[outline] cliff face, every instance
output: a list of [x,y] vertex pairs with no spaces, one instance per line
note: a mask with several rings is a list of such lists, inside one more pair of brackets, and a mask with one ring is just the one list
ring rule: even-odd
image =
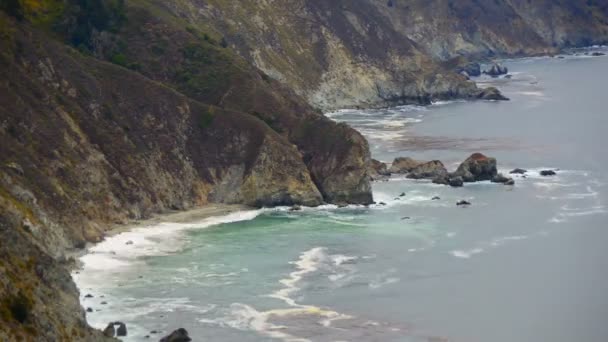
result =
[[295,0],[254,2],[245,0],[186,0],[164,4],[159,1],[150,1],[164,11],[173,13],[194,25],[211,27],[222,36],[248,60],[272,77],[289,85],[312,104],[325,110],[356,106],[372,107],[408,103],[426,103],[434,99],[475,97],[477,91],[473,85],[443,69],[437,62],[462,55],[480,58],[499,56],[532,55],[552,53],[559,47],[608,42],[608,9],[604,1],[538,1],[516,0],[483,1],[409,0],[367,0],[353,1]]

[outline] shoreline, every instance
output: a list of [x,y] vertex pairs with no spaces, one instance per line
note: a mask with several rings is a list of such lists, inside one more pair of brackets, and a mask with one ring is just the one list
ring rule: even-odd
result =
[[94,243],[90,242],[83,248],[66,251],[66,257],[68,260],[73,259],[74,263],[68,268],[73,279],[73,273],[83,268],[80,258],[90,253],[92,248],[103,243],[108,239],[124,233],[130,232],[136,229],[155,226],[164,223],[177,223],[181,224],[194,223],[210,218],[223,216],[242,211],[249,211],[256,210],[256,208],[244,205],[234,204],[210,204],[205,206],[189,209],[182,211],[173,211],[162,213],[153,214],[152,217],[145,219],[137,219],[121,224],[113,224],[110,229],[105,232],[102,240]]

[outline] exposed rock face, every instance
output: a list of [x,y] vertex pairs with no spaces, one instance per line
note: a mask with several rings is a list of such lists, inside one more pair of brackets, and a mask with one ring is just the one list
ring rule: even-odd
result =
[[510,170],[510,174],[522,174],[522,175],[528,172],[527,171],[527,170],[519,168],[517,168],[515,169],[511,171]]
[[441,161],[436,160],[428,162],[419,165],[412,169],[406,178],[417,179],[433,179],[447,175],[447,171],[445,167]]
[[452,175],[454,177],[462,177],[464,182],[472,182],[488,180],[492,180],[497,174],[497,163],[495,158],[490,158],[480,153],[474,153],[462,163]]
[[395,158],[389,170],[390,173],[396,173],[401,174],[408,173],[418,166],[424,162],[417,161],[411,158],[407,157],[399,157]]
[[491,179],[491,182],[495,183],[499,183],[504,184],[512,180],[512,178],[507,177],[500,173],[496,175]]

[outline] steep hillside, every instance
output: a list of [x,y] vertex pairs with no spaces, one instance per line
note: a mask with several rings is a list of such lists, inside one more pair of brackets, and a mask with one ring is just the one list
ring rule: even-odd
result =
[[407,103],[426,103],[433,99],[476,97],[476,90],[473,85],[443,69],[437,62],[461,55],[477,58],[504,56],[550,54],[562,47],[584,45],[608,41],[608,22],[607,5],[602,1],[543,1],[511,0],[488,1],[404,0],[369,0],[353,1],[295,0],[255,2],[243,0],[230,1],[216,0],[184,0],[177,2],[151,0],[146,2],[161,11],[175,14],[195,27],[210,27],[246,58],[272,77],[289,85],[316,107],[327,110],[345,107],[371,107]]

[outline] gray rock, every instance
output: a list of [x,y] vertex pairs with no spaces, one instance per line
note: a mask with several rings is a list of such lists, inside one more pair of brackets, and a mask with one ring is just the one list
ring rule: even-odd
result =
[[406,178],[415,179],[433,179],[447,175],[447,170],[441,161],[435,160],[433,161],[427,162],[419,165],[412,169]]
[[552,170],[542,170],[540,173],[541,176],[552,176],[556,175],[556,172]]
[[169,335],[164,337],[159,341],[162,342],[188,342],[192,340],[189,336],[187,331],[185,329],[181,328],[174,331]]
[[457,202],[457,206],[467,206],[471,205],[471,203],[465,200],[462,200]]
[[491,182],[496,183],[501,183],[503,184],[512,179],[505,176],[502,174],[496,174],[491,180]]
[[396,173],[401,174],[408,173],[418,166],[424,162],[418,161],[408,157],[399,157],[394,160],[389,170],[390,173]]
[[503,184],[507,185],[511,185],[509,186],[515,185],[515,181],[513,179],[509,179],[508,181]]
[[116,333],[115,331],[114,324],[112,321],[111,323],[109,323],[107,327],[103,330],[103,334],[108,337],[114,337]]
[[435,196],[430,200],[440,200],[441,198],[439,196]]
[[387,164],[374,159],[372,159],[369,168],[368,173],[372,181],[382,180],[389,176],[390,176],[391,172],[389,172],[387,165]]
[[121,337],[122,336],[127,336],[127,330],[126,325],[122,322],[114,322],[115,325],[118,325],[118,327],[116,330],[116,332],[117,336]]
[[496,88],[494,87],[489,87],[484,89],[479,90],[477,97],[479,99],[484,100],[503,101],[507,101],[510,99],[506,97]]
[[526,173],[527,171],[527,170],[519,168],[517,168],[515,169],[511,171],[510,170],[510,174],[522,174],[522,175]]
[[464,181],[462,177],[458,176],[457,177],[449,178],[449,185],[453,187],[461,187],[464,185]]
[[489,70],[485,70],[483,73],[493,77],[497,77],[508,73],[508,68],[495,63],[492,66]]

